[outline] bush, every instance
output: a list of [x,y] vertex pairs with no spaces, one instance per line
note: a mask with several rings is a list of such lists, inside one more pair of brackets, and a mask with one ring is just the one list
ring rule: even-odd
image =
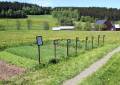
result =
[[95,21],[96,20],[92,17],[88,16],[81,16],[81,17],[80,21],[85,22],[89,22],[94,23]]
[[84,26],[84,30],[87,31],[91,31],[92,29],[91,23],[90,22],[86,22]]
[[61,26],[73,26],[74,25],[73,20],[66,18],[63,18],[59,19],[59,22]]
[[75,23],[75,26],[76,30],[84,31],[82,30],[84,30],[81,22],[77,22],[79,23]]
[[97,31],[101,31],[105,28],[107,27],[104,25],[95,24],[95,30]]

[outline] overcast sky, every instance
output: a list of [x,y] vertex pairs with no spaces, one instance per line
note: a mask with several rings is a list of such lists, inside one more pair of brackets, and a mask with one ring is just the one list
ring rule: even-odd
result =
[[41,6],[49,6],[54,7],[63,6],[67,6],[82,7],[93,7],[91,6],[100,7],[107,7],[111,8],[109,7],[116,8],[120,8],[120,3],[119,5],[120,1],[120,0],[0,0],[1,1],[12,1],[25,2],[30,3],[37,4]]

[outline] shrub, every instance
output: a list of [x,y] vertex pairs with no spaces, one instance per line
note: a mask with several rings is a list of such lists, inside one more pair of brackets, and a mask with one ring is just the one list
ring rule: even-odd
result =
[[86,22],[84,26],[84,30],[87,31],[91,31],[92,27],[90,22]]
[[79,23],[75,23],[75,26],[76,30],[84,31],[82,30],[84,30],[81,22],[77,22]]
[[59,22],[61,26],[73,26],[74,25],[73,20],[66,18],[63,18],[59,19]]
[[102,31],[105,27],[106,29],[106,25],[103,25],[95,24],[95,30],[98,31]]

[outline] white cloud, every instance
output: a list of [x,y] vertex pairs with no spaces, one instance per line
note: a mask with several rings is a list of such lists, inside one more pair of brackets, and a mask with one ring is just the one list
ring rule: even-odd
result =
[[41,6],[50,6],[51,4],[51,0],[32,0],[32,2]]

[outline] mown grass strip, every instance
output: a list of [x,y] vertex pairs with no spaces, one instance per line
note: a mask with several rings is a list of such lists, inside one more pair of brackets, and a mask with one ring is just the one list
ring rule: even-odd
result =
[[63,61],[55,65],[49,65],[48,67],[41,69],[37,70],[33,72],[28,73],[23,76],[21,76],[12,80],[10,80],[12,81],[8,83],[11,84],[17,84],[38,85],[57,85],[62,84],[62,82],[76,75],[86,68],[87,67],[94,62],[99,59],[108,52],[110,51],[118,45],[106,45],[106,46],[92,50],[87,52],[87,53],[79,55],[78,57],[74,57],[74,58],[72,57],[66,61]]
[[21,57],[10,53],[8,52],[2,51],[4,52],[0,52],[0,60],[6,61],[6,62],[17,66],[22,67],[28,69],[26,68],[30,68],[36,65],[37,63],[37,61],[26,58]]
[[81,82],[80,85],[120,85],[120,67],[119,69],[120,64],[119,59],[120,61],[120,53],[115,54],[111,59],[110,59],[106,65],[105,65],[99,70],[91,76]]

